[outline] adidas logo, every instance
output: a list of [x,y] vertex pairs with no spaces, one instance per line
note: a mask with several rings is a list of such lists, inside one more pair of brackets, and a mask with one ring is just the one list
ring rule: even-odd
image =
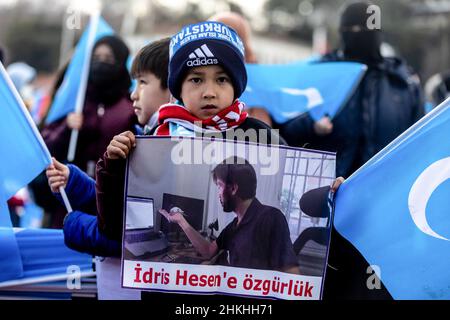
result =
[[209,49],[206,44],[204,44],[189,55],[189,59],[193,59],[187,61],[187,66],[190,67],[206,65],[211,65],[218,64],[218,60],[214,58],[213,54]]

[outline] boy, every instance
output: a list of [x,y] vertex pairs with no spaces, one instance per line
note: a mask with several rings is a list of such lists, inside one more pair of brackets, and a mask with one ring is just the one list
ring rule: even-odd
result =
[[134,60],[131,69],[131,75],[137,82],[136,89],[131,93],[131,98],[133,102],[133,108],[139,122],[144,128],[143,132],[144,134],[156,125],[155,117],[160,106],[170,101],[170,93],[167,84],[169,56],[169,38],[164,38],[146,46],[141,49]]
[[[80,211],[74,211],[66,216],[64,223],[64,231],[66,246],[79,251],[101,256],[120,256],[120,243],[115,240],[111,240],[98,231],[95,200],[95,181],[89,177],[74,165],[64,165],[53,158],[53,164],[49,166],[46,172],[51,190],[59,197],[58,188],[61,186],[65,187],[69,198],[75,210],[83,207],[89,214]],[[144,128],[143,132],[148,131],[152,125],[151,118],[160,105],[169,101],[170,95],[167,85],[169,52],[169,38],[165,38],[147,45],[140,50],[133,62],[131,70],[132,77],[137,80],[137,84],[131,95],[133,102],[133,107],[139,123]]]
[[[234,30],[221,23],[215,22],[203,22],[185,27],[171,38],[168,86],[174,98],[178,100],[180,104],[165,104],[159,110],[159,126],[150,131],[150,134],[168,136],[191,135],[219,135],[226,139],[229,133],[236,133],[233,139],[240,140],[251,139],[243,133],[249,130],[255,130],[254,142],[272,144],[285,143],[282,139],[263,122],[249,117],[243,110],[244,106],[238,99],[246,87],[247,77],[244,61],[244,48],[241,40]],[[97,163],[97,204],[100,229],[113,239],[121,239],[123,219],[122,220],[125,168],[125,160],[136,143],[134,134],[128,131],[114,137],[102,159]]]

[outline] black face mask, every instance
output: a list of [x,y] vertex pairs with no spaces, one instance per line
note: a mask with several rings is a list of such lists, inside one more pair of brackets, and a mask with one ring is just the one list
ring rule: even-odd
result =
[[380,52],[381,40],[381,33],[377,31],[362,31],[360,32],[342,32],[342,36],[344,55],[347,59],[367,64],[375,64],[381,61],[382,57]]
[[121,69],[119,65],[107,63],[99,61],[92,61],[91,63],[88,81],[87,95],[96,102],[113,103],[123,94],[122,85],[120,81],[121,75]]
[[116,81],[120,74],[120,66],[117,65],[99,61],[92,61],[90,66],[89,79],[89,83],[99,88],[106,87],[110,86],[112,83]]

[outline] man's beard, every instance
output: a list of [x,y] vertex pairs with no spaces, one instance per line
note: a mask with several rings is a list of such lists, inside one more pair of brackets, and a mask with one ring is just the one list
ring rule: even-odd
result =
[[224,192],[223,195],[221,203],[223,207],[224,212],[232,212],[235,210],[237,203],[236,198],[237,197],[232,195],[228,192]]

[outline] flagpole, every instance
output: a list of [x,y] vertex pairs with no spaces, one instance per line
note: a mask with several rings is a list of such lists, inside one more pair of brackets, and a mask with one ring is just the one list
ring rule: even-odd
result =
[[[35,137],[43,150],[49,164],[52,163],[51,155],[31,116],[22,99],[16,88],[12,82],[2,63],[0,61],[0,72],[1,74],[19,105],[29,125],[33,132]],[[65,206],[68,212],[71,212],[72,210],[70,203],[65,192],[64,188],[61,187],[60,190],[62,197],[63,197]]]
[[[100,16],[100,10],[99,8],[91,13],[90,22],[90,28],[89,32],[88,37],[83,68],[81,75],[79,90],[78,89],[75,109],[75,113],[81,114],[83,109],[90,65],[91,57],[95,39],[96,31],[97,30]],[[78,129],[73,129],[71,133],[68,152],[67,159],[70,162],[74,161],[79,131]]]
[[60,186],[62,187],[59,187],[59,191],[63,200],[65,206],[68,213],[71,213],[73,211],[70,203],[66,193],[64,187]]

